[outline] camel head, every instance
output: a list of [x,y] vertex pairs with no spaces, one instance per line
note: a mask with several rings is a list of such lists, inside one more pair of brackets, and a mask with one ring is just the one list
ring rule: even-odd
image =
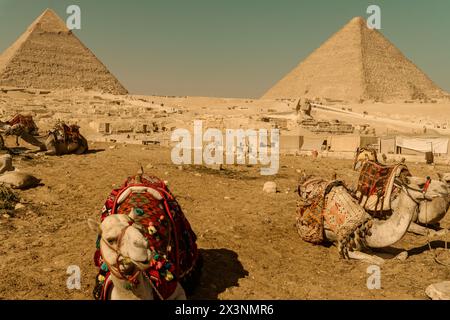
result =
[[407,191],[415,200],[419,205],[417,217],[414,221],[424,224],[431,224],[436,223],[443,219],[449,207],[449,188],[446,182],[440,180],[417,177],[407,177],[408,186]]
[[450,173],[442,173],[444,174],[439,173],[437,174],[440,181],[446,183],[450,188]]
[[101,224],[91,220],[88,221],[90,228],[98,232],[101,237],[100,245],[100,249],[103,259],[107,264],[112,274],[118,278],[124,280],[133,280],[142,271],[148,269],[152,254],[147,240],[144,234],[144,230],[140,224],[136,224],[128,215],[116,214],[106,217]]

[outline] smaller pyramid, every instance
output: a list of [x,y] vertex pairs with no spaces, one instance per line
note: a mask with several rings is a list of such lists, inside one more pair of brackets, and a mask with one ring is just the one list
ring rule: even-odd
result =
[[297,98],[304,97],[313,99],[317,97],[326,99],[359,102],[366,100],[388,101],[411,100],[433,98],[443,98],[448,95],[440,88],[423,72],[412,62],[405,57],[396,47],[377,30],[373,30],[368,28],[365,20],[361,16],[352,19],[340,30],[324,43],[288,74],[264,94],[263,98],[268,99]]
[[63,21],[52,10],[47,9],[31,24],[25,33],[21,35],[15,43],[0,56],[0,86],[20,87],[55,90],[62,89],[82,89],[117,94],[127,94],[128,92],[89,49],[85,47],[77,37],[68,29]]

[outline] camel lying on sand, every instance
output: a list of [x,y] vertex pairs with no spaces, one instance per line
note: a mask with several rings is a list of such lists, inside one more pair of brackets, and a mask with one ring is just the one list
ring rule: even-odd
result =
[[[40,151],[46,151],[47,156],[48,155],[82,154],[88,152],[88,143],[86,139],[79,131],[79,127],[75,125],[67,125],[64,123],[58,123],[46,136],[38,136],[35,134],[30,133],[30,129],[22,123],[18,123],[12,126],[6,123],[0,121],[0,127],[4,132],[5,135],[11,135],[16,136],[16,142],[17,146],[19,137],[28,143],[39,148]],[[0,134],[0,147],[1,149],[10,151],[5,144],[2,136]]]
[[361,259],[375,263],[382,263],[383,259],[364,253],[364,249],[389,247],[399,241],[406,233],[420,206],[428,202],[430,210],[445,210],[441,206],[433,204],[439,203],[448,195],[443,193],[442,184],[438,181],[431,181],[425,195],[412,179],[398,187],[396,191],[395,202],[396,209],[388,219],[380,220],[373,217],[361,206],[342,182],[338,181],[328,181],[318,178],[304,178],[305,182],[300,185],[298,191],[301,198],[298,207],[297,230],[303,240],[320,245],[326,241],[335,242],[342,257],[347,258]]
[[99,269],[93,296],[98,300],[134,300],[173,299],[177,300],[186,299],[185,290],[191,290],[197,283],[202,268],[201,257],[197,249],[196,237],[177,202],[164,183],[159,178],[146,176],[141,172],[137,176],[128,178],[124,185],[119,189],[112,191],[102,211],[102,223],[88,221],[90,228],[98,233],[97,251],[95,257],[96,264]]

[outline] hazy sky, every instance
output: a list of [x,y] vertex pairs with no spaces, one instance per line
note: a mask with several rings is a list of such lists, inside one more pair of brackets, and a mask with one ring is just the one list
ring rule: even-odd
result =
[[367,16],[366,11],[369,4],[378,4],[382,11],[382,33],[444,89],[450,92],[450,0],[395,0],[381,1],[345,0],[171,0],[0,0],[0,52],[7,48],[45,8],[50,7],[65,20],[67,5],[78,4],[82,11],[82,29],[76,32],[77,36],[97,55],[132,93],[176,95],[235,97],[259,97],[275,83],[354,16]]

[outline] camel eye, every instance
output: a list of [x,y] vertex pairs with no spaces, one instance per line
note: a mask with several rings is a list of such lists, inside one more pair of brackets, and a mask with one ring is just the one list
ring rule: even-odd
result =
[[112,237],[109,237],[105,239],[109,244],[114,244],[116,242],[116,238]]

